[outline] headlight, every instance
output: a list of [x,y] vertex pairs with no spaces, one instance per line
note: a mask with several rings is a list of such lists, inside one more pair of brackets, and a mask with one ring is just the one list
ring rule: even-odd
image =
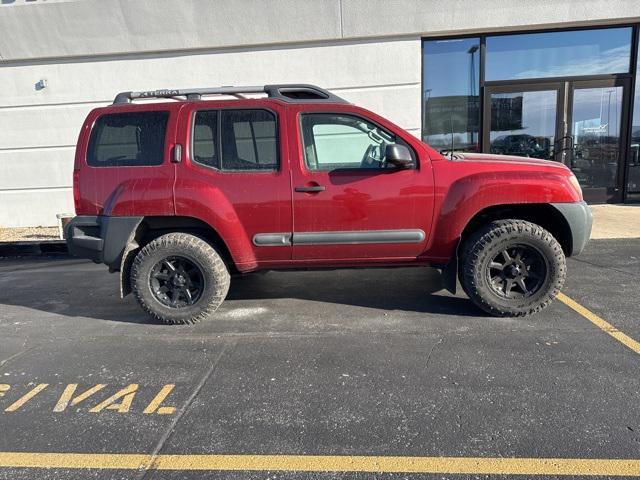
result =
[[583,196],[581,187],[578,180],[573,172],[569,178],[569,180],[574,189],[578,195],[581,201],[583,200]]

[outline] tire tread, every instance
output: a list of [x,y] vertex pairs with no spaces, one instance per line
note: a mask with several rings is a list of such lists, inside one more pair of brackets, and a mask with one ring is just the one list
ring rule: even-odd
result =
[[[230,276],[227,268],[221,257],[211,244],[200,237],[191,234],[180,232],[175,232],[163,235],[153,240],[144,246],[135,257],[131,271],[131,283],[134,296],[144,311],[160,322],[168,324],[193,324],[211,317],[226,297],[230,284]],[[159,313],[153,308],[152,299],[147,299],[140,289],[146,280],[140,277],[142,273],[143,262],[159,251],[171,250],[176,248],[192,250],[207,258],[209,263],[212,267],[212,275],[216,278],[215,289],[215,294],[207,298],[203,298],[199,301],[205,301],[195,315],[188,317],[177,315],[164,315]]]
[[[551,233],[538,225],[524,220],[514,219],[492,221],[472,235],[465,243],[459,276],[461,285],[466,294],[482,309],[491,315],[503,317],[507,316],[520,317],[540,312],[550,304],[560,291],[566,279],[566,260],[561,246]],[[511,237],[515,239],[524,236],[533,236],[549,246],[553,254],[549,260],[551,268],[555,269],[555,275],[549,289],[542,299],[534,304],[528,305],[524,302],[521,306],[509,308],[491,301],[490,292],[485,292],[480,277],[485,273],[477,266],[482,264],[485,255],[491,245],[504,238]]]

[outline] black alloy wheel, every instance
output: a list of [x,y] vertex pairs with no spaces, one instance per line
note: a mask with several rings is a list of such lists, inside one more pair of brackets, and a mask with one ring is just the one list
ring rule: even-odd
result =
[[491,261],[488,266],[487,273],[489,277],[489,284],[496,294],[509,298],[525,298],[535,294],[541,288],[547,275],[547,264],[540,251],[531,245],[521,244],[516,244],[500,251]]
[[204,285],[204,275],[198,266],[193,262],[185,257],[177,256],[170,256],[160,261],[152,268],[149,278],[150,288],[157,300],[164,305],[171,308],[183,308],[197,303],[203,291]]

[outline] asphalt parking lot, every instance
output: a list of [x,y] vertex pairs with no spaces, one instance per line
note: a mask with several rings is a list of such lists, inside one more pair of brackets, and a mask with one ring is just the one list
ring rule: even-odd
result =
[[116,275],[108,275],[103,266],[63,257],[0,259],[0,478],[148,478],[479,478],[584,477],[590,474],[640,476],[640,345],[633,342],[640,339],[640,239],[592,241],[584,255],[570,260],[565,302],[556,301],[543,313],[523,319],[498,319],[483,315],[462,293],[454,297],[440,289],[439,273],[428,269],[360,270],[256,274],[233,279],[230,295],[213,320],[192,326],[153,325],[131,298],[119,300]]

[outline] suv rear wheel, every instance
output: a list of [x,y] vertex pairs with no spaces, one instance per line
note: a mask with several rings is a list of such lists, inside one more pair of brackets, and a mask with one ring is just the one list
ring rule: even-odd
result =
[[538,312],[550,304],[563,286],[566,275],[566,260],[561,247],[555,238],[549,232],[538,225],[523,220],[498,220],[490,223],[471,236],[464,246],[460,275],[460,281],[464,290],[474,303],[487,312],[496,316],[522,316]]
[[230,278],[229,273],[221,257],[211,245],[199,237],[184,233],[169,233],[155,239],[142,248],[135,258],[131,272],[131,283],[133,292],[138,302],[144,310],[157,319],[170,324],[182,324],[195,323],[212,315],[226,297],[229,288]]

